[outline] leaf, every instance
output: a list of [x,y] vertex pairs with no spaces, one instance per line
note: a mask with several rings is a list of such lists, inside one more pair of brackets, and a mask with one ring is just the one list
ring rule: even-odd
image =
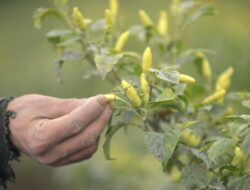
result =
[[179,83],[181,84],[176,84],[174,87],[175,94],[179,96],[184,94],[185,89],[186,91],[187,85],[186,83]]
[[103,149],[105,157],[108,160],[113,160],[115,159],[111,157],[110,154],[110,146],[112,138],[117,131],[123,127],[127,126],[125,125],[119,124],[114,126],[110,125],[109,126],[107,130],[106,137],[105,141],[103,145]]
[[48,16],[53,15],[58,17],[61,18],[61,16],[59,12],[55,9],[51,8],[39,8],[34,12],[33,17],[33,22],[36,29],[41,29],[42,27],[42,22],[46,16]]
[[227,122],[226,127],[225,125],[225,130],[232,138],[237,137],[241,137],[245,135],[245,134],[249,132],[247,130],[249,126],[249,122],[246,121],[242,119],[234,119],[234,120]]
[[249,190],[250,184],[250,174],[245,174],[244,176],[238,177],[232,177],[230,178],[228,184],[228,188],[226,189],[231,190]]
[[213,182],[207,186],[212,190],[227,190],[226,187],[221,183],[223,182],[218,181],[217,182]]
[[65,52],[58,58],[54,61],[55,73],[55,75],[58,81],[61,82],[62,82],[61,75],[61,69],[64,62],[73,61],[78,61],[82,59],[83,59],[84,56],[81,53],[73,51],[67,51]]
[[184,26],[183,28],[189,27],[188,26],[200,18],[200,17],[205,16],[210,16],[218,14],[217,10],[212,6],[210,5],[203,5],[201,6],[192,13],[189,15],[188,15],[184,24]]
[[159,71],[157,70],[153,70],[158,78],[167,82],[169,82],[173,84],[178,84],[179,82],[179,72],[166,69],[163,69]]
[[207,152],[209,159],[213,162],[217,163],[221,162],[225,162],[220,164],[227,164],[226,162],[230,159],[234,153],[235,145],[236,147],[236,143],[233,139],[229,139],[221,138],[219,139],[213,143]]
[[161,159],[164,172],[168,171],[167,170],[167,165],[169,160],[172,156],[179,140],[180,136],[180,131],[172,129],[173,130],[170,130],[164,134],[161,133],[151,132],[146,133],[145,138],[144,136],[144,141],[147,146],[149,152],[154,156],[159,159]]
[[193,190],[196,189],[202,189],[208,186],[210,180],[209,176],[208,171],[201,167],[197,165],[193,165],[189,166],[186,166],[182,171],[181,178],[181,182],[186,188],[187,189]]
[[191,151],[194,156],[203,161],[206,165],[207,169],[209,169],[211,164],[211,161],[209,159],[207,154],[203,152],[201,152],[201,151],[196,149],[190,148]]
[[177,145],[179,141],[181,133],[179,130],[175,130],[173,129],[165,133],[163,140],[163,150],[162,161],[163,171],[166,172],[167,170],[167,166],[169,161],[172,156]]
[[175,126],[176,128],[180,130],[184,130],[185,129],[193,126],[198,123],[200,122],[198,121],[185,121],[187,122],[180,123]]
[[72,34],[73,32],[69,30],[53,30],[49,32],[48,32],[46,36],[48,40],[55,43],[59,43],[62,37],[63,39],[64,37]]
[[95,61],[97,69],[100,73],[103,78],[107,77],[106,76],[120,60],[123,56],[123,54],[119,54],[113,55],[108,54],[108,52],[104,50],[100,54],[96,54],[94,60],[95,58]]
[[250,93],[248,92],[233,92],[228,94],[228,98],[234,100],[241,100],[242,101],[243,100],[250,99]]
[[247,108],[250,109],[250,99],[246,100],[244,100],[242,101],[242,105]]
[[164,134],[160,133],[152,132],[148,132],[144,137],[144,141],[147,146],[149,153],[150,153],[154,156],[159,159],[162,159],[163,155],[163,142]]
[[173,89],[167,88],[152,102],[166,102],[174,100],[176,97],[175,93],[171,90]]
[[81,40],[82,39],[81,36],[74,36],[70,38],[65,40],[62,42],[56,45],[59,47],[63,47],[68,46],[77,42]]
[[234,115],[226,117],[228,119],[235,120],[236,119],[240,119],[244,120],[248,122],[250,122],[250,115],[247,115],[244,114],[240,115]]

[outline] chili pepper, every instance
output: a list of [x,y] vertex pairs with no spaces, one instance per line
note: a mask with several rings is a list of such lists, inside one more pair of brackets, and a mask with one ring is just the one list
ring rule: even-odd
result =
[[171,181],[176,182],[178,182],[180,179],[181,173],[177,166],[173,166],[170,171],[169,176]]
[[143,73],[147,73],[150,68],[151,68],[152,64],[152,53],[150,47],[147,47],[145,51],[144,51],[142,63],[142,67]]
[[110,102],[112,102],[116,100],[117,98],[117,96],[113,94],[106,94],[104,95],[106,99]]
[[215,86],[215,91],[223,90],[227,90],[229,87],[231,83],[231,78],[234,72],[234,69],[231,67],[230,67],[222,73],[218,78]]
[[166,36],[168,32],[168,15],[166,11],[161,11],[160,14],[160,16],[158,24],[158,31],[161,36]]
[[199,136],[190,130],[187,129],[183,131],[181,135],[181,138],[183,142],[189,146],[194,147],[198,146],[200,144],[201,140]]
[[112,26],[113,24],[113,18],[110,10],[108,9],[105,10],[105,15],[106,27],[108,28]]
[[180,74],[179,77],[179,81],[185,83],[195,83],[196,81],[194,78],[188,75]]
[[110,0],[110,8],[111,14],[113,18],[113,21],[115,21],[118,13],[119,5],[118,1],[116,0]]
[[235,151],[234,155],[235,154],[234,158],[232,162],[232,165],[237,166],[241,166],[243,163],[245,158],[244,154],[239,146],[236,146]]
[[85,30],[86,24],[84,18],[82,15],[83,14],[79,11],[78,7],[74,7],[73,10],[73,19],[75,24],[78,28],[83,30],[84,28]]
[[150,87],[147,80],[146,75],[147,74],[142,73],[141,76],[141,89],[144,103],[148,103],[148,102],[150,98]]
[[136,89],[132,86],[134,85],[128,83],[127,81],[123,80],[122,79],[121,85],[122,87],[125,91],[126,96],[127,96],[132,103],[133,106],[136,107],[140,107],[142,103],[141,99],[140,98],[137,93]]
[[131,32],[127,31],[123,33],[122,33],[118,39],[115,46],[115,50],[118,52],[121,52],[123,49],[126,43],[127,42],[130,35],[130,33]]
[[205,79],[209,82],[211,81],[212,77],[212,73],[211,66],[207,58],[204,54],[203,52],[198,52],[197,51],[196,56],[202,60],[201,68],[201,72]]
[[149,16],[144,10],[140,10],[139,13],[140,18],[142,23],[145,27],[152,27],[154,25],[153,22]]
[[203,104],[210,104],[215,103],[221,100],[223,100],[224,97],[226,92],[225,90],[221,90],[219,91],[214,93],[206,98],[205,99],[203,102]]

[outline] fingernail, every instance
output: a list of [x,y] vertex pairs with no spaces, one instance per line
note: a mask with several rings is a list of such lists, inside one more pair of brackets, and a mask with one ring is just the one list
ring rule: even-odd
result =
[[104,96],[100,95],[97,97],[97,103],[98,103],[100,108],[103,109],[104,109],[104,108],[107,104],[108,102],[106,98]]

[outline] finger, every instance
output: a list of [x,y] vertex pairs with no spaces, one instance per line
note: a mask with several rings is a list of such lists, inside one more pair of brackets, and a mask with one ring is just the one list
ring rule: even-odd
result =
[[88,126],[85,130],[69,139],[68,139],[61,143],[56,145],[52,148],[43,154],[43,157],[50,161],[52,160],[55,162],[63,158],[73,154],[85,148],[87,148],[98,142],[100,134],[103,130],[107,124],[111,114],[111,112],[108,107],[107,107],[101,116],[95,121]]
[[[86,99],[57,99],[55,100],[49,104],[40,105],[43,107],[46,107],[45,110],[47,107],[47,111],[43,113],[43,116],[41,117],[48,119],[54,119],[60,117],[61,117],[68,114],[79,107],[84,105],[87,101]],[[43,110],[43,108],[40,109]]]
[[97,150],[98,146],[98,143],[97,143],[87,148],[85,148],[67,157],[60,160],[56,163],[53,165],[57,167],[60,166],[64,166],[66,165],[75,163],[89,159],[90,159]]
[[83,105],[86,100],[84,99],[60,99],[52,97],[39,95],[26,95],[17,98],[10,102],[9,106],[8,104],[8,109],[17,112],[17,118],[21,117],[19,118],[26,117],[32,113],[32,118],[33,120],[42,118],[53,119],[64,115],[69,113],[78,107],[82,105]]
[[66,115],[56,119],[50,120],[42,120],[37,127],[34,132],[34,138],[41,141],[46,141],[45,146],[49,147],[58,143],[68,138],[77,134],[83,130],[85,128],[102,113],[107,104],[107,99],[103,96],[95,96],[97,97],[90,98],[84,105],[79,107],[70,113]]

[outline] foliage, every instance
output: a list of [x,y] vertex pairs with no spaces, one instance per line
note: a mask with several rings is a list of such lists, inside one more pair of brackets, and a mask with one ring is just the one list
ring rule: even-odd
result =
[[[235,113],[232,101],[240,101],[246,109],[250,109],[250,94],[246,92],[229,93],[231,80],[234,70],[230,67],[217,77],[213,72],[207,56],[213,51],[205,49],[192,49],[184,46],[183,36],[189,26],[201,17],[218,14],[215,9],[204,1],[188,0],[173,0],[168,10],[161,11],[158,23],[154,22],[144,10],[139,10],[140,24],[129,26],[126,30],[122,30],[122,23],[119,18],[119,10],[118,1],[110,0],[110,7],[104,11],[104,18],[95,21],[85,17],[78,8],[70,8],[67,0],[52,0],[55,6],[51,8],[39,8],[34,15],[34,23],[37,28],[41,28],[43,19],[47,16],[55,16],[65,23],[65,30],[51,30],[47,35],[48,40],[59,50],[61,56],[54,61],[57,78],[61,81],[61,69],[65,62],[78,60],[91,65],[85,77],[99,77],[112,83],[114,87],[112,94],[107,95],[114,105],[114,113],[106,133],[106,140],[103,147],[106,158],[111,160],[110,145],[112,138],[119,129],[124,128],[137,127],[145,133],[145,143],[150,153],[161,161],[163,170],[179,186],[186,189],[203,189],[210,190],[237,189],[241,190],[249,186],[248,160],[250,139],[249,133],[250,115]],[[145,46],[145,52],[129,51],[125,50],[126,43],[132,36]],[[196,68],[197,74],[196,79],[184,73],[182,68],[187,66]]]

